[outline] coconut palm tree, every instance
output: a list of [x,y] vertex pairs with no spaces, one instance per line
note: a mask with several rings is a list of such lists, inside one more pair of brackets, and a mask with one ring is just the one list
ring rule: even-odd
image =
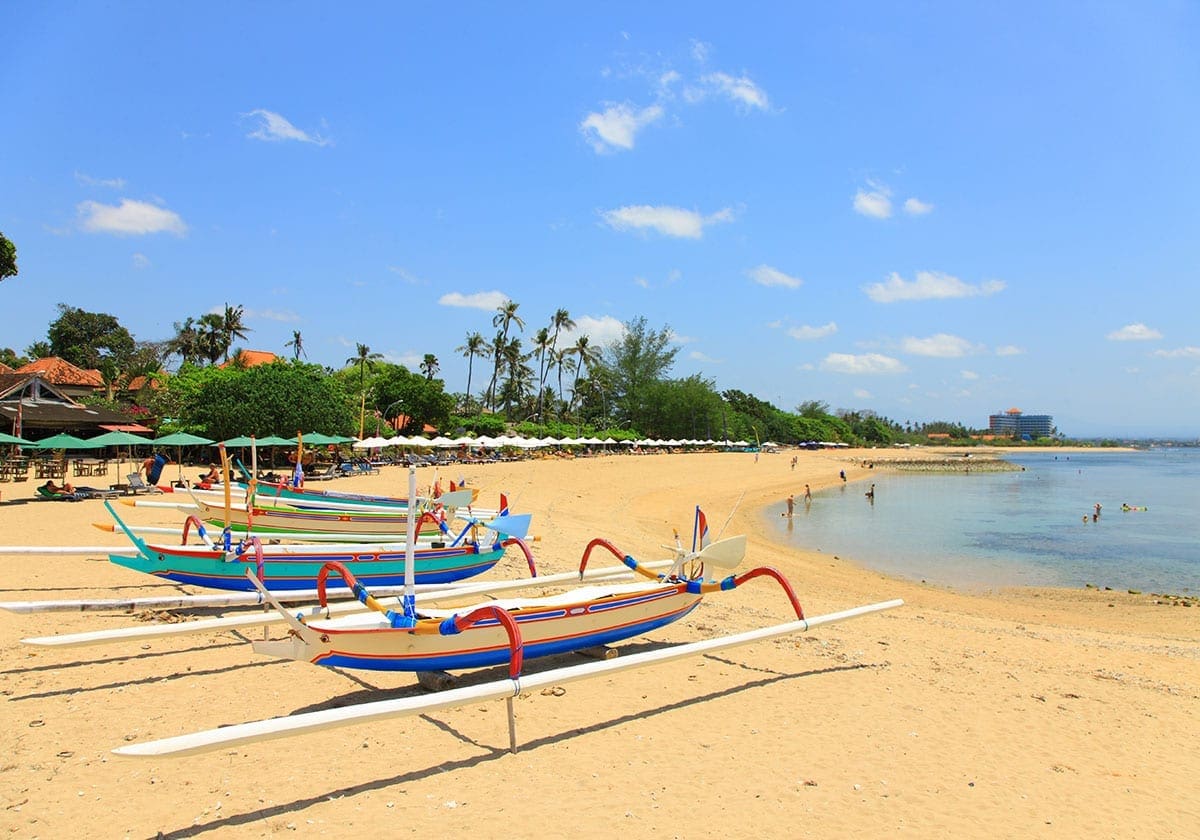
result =
[[562,406],[565,404],[563,398],[563,385],[562,380],[564,372],[574,371],[576,368],[576,362],[572,356],[573,352],[573,348],[564,348],[553,351],[553,360],[558,372],[557,376],[558,382],[558,398],[560,418],[561,419]]
[[365,379],[367,368],[373,369],[375,361],[383,359],[383,355],[370,350],[369,346],[361,343],[356,343],[356,354],[346,360],[345,364],[349,366],[357,364],[360,372],[360,416],[359,439],[363,437],[365,422],[365,398],[366,394]]
[[571,404],[574,405],[576,397],[575,389],[582,371],[586,369],[590,370],[591,366],[600,359],[600,350],[590,345],[590,338],[586,335],[580,335],[576,342],[568,351],[577,357]]
[[543,327],[538,330],[533,341],[533,353],[538,357],[538,388],[535,409],[539,414],[542,410],[544,384],[547,374],[547,357],[552,349],[551,336],[548,328]]
[[428,353],[424,355],[422,362],[419,365],[421,371],[425,374],[427,380],[431,381],[439,369],[440,365],[437,358],[434,354]]
[[224,351],[225,361],[229,360],[229,351],[235,339],[245,339],[250,329],[244,322],[244,308],[240,305],[232,307],[226,303],[221,320],[225,346]]
[[[494,358],[494,369],[492,381],[489,390],[489,403],[494,410],[495,387],[503,361],[503,354],[508,344],[508,333],[511,325],[515,323],[519,330],[523,330],[526,322],[517,314],[518,304],[509,298],[497,308],[497,312],[492,319],[493,326],[499,328],[501,332],[493,346]],[[498,347],[500,353],[495,352]]]
[[197,345],[200,354],[214,366],[223,355],[228,360],[229,343],[226,337],[224,318],[218,313],[206,313],[200,317],[197,323],[198,334]]
[[294,360],[298,361],[301,355],[308,356],[303,349],[303,342],[301,332],[297,330],[293,332],[293,337],[291,341],[285,343],[285,347],[291,347],[293,350]]
[[471,385],[474,357],[486,358],[490,356],[490,349],[485,340],[479,332],[475,331],[467,334],[465,344],[455,350],[468,359],[468,377],[466,391],[467,402],[470,403],[471,397]]
[[201,351],[199,340],[200,336],[195,318],[189,317],[182,323],[174,322],[175,336],[167,341],[167,354],[180,356],[181,364],[198,361],[203,355]]

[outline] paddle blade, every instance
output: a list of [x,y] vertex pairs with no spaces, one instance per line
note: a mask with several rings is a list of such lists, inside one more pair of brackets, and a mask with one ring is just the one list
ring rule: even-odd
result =
[[531,513],[522,515],[507,515],[479,524],[502,535],[520,538],[525,538],[531,523]]
[[711,543],[695,556],[706,564],[722,568],[734,568],[738,566],[746,554],[747,539],[745,535],[738,535]]

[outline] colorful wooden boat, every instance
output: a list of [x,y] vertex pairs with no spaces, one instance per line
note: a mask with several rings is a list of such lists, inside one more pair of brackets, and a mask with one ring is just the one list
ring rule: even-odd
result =
[[679,552],[670,572],[660,575],[642,568],[631,556],[622,554],[607,540],[595,539],[585,548],[579,569],[582,574],[594,548],[606,548],[632,570],[649,579],[646,583],[590,586],[547,597],[493,601],[454,612],[430,610],[397,612],[381,606],[347,568],[329,563],[317,579],[319,593],[331,574],[347,579],[358,598],[373,611],[337,618],[302,621],[279,607],[292,629],[287,640],[254,642],[255,652],[333,667],[410,671],[452,670],[509,663],[514,678],[520,672],[522,659],[551,655],[616,642],[657,629],[689,614],[709,592],[733,589],[750,578],[766,575],[780,582],[800,619],[804,614],[788,582],[773,569],[761,568],[716,582],[703,579],[705,563],[729,568],[737,565],[745,551],[745,536],[718,541],[695,553]]
[[[108,559],[115,564],[179,583],[232,591],[253,591],[254,587],[245,574],[252,569],[270,591],[316,590],[321,570],[329,563],[338,563],[360,580],[373,586],[388,587],[405,585],[406,546],[402,544],[340,545],[265,545],[256,537],[225,549],[219,545],[167,545],[146,543],[125,526],[110,505],[110,512],[137,549],[136,555],[110,554]],[[414,584],[448,583],[479,575],[491,569],[503,557],[507,546],[517,545],[526,557],[531,575],[537,576],[533,557],[523,537],[528,524],[527,517],[502,517],[498,525],[480,525],[472,529],[484,537],[458,544],[414,547]],[[503,529],[520,533],[502,533]]]
[[[244,503],[214,504],[197,496],[192,497],[203,521],[223,527],[227,521],[230,528],[236,533],[281,534],[305,532],[340,534],[349,542],[361,536],[368,537],[381,534],[403,534],[407,530],[408,510],[393,512],[314,509],[305,509],[261,504],[256,500],[248,505]],[[418,535],[435,535],[441,532],[439,516],[422,515],[418,524]]]

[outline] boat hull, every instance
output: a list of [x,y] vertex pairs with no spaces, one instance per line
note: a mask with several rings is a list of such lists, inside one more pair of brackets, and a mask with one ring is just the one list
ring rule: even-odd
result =
[[[384,626],[380,620],[374,620],[374,626],[365,626],[363,617],[347,621],[311,622],[307,640],[295,634],[283,641],[254,642],[256,652],[332,667],[393,671],[454,670],[492,666],[509,662],[511,653],[507,633],[496,619],[487,619],[457,634],[443,635]],[[619,641],[651,631],[683,618],[697,606],[703,595],[687,591],[685,584],[647,587],[590,600],[564,603],[551,598],[541,607],[535,599],[508,611],[521,631],[525,659],[563,653]],[[439,617],[424,620],[439,623]]]
[[[359,581],[368,586],[397,587],[404,585],[405,553],[403,548],[391,551],[326,551],[307,554],[272,554],[269,547],[265,547],[260,577],[270,591],[312,590],[317,588],[317,576],[326,562],[339,562],[346,566]],[[227,560],[224,552],[200,548],[148,546],[150,553],[132,556],[110,555],[109,560],[115,564],[179,583],[230,591],[254,591],[254,586],[246,576],[247,569],[260,573],[256,554],[249,552]],[[418,549],[415,555],[415,584],[449,583],[478,575],[492,569],[504,554],[503,546],[484,551],[472,545],[464,547]],[[329,578],[330,588],[344,587],[344,583],[336,575]]]
[[[232,530],[242,532],[249,530],[255,533],[281,534],[294,533],[326,533],[344,535],[348,540],[360,536],[394,535],[406,533],[408,513],[357,512],[348,510],[329,511],[253,506],[248,512],[245,506],[237,505],[228,510],[223,506],[212,505],[197,497],[195,501],[205,522],[223,528],[227,517]],[[418,535],[431,535],[439,533],[438,525],[425,519],[417,530]]]

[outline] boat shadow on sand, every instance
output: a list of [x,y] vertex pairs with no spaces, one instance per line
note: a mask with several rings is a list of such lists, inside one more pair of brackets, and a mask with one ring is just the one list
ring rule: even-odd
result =
[[[227,814],[218,819],[173,830],[163,830],[157,835],[164,840],[195,837],[229,828],[257,823],[266,819],[284,817],[327,802],[424,780],[431,776],[471,769],[512,755],[506,745],[486,745],[464,735],[442,719],[427,713],[418,717],[463,742],[485,750],[483,754],[451,762],[440,761],[395,775],[330,790],[307,797],[239,814]],[[590,734],[684,709],[710,701],[735,696],[743,692],[790,680],[879,667],[879,663],[856,663],[788,673],[772,671],[770,676],[651,708],[639,709],[583,727],[573,727],[563,732],[521,742],[520,751],[524,753],[582,735]],[[358,692],[298,710],[294,713],[333,708],[367,700],[380,700],[417,692],[411,688],[381,698],[378,693]],[[570,655],[541,659],[547,669],[572,661]],[[495,677],[496,668],[470,674],[483,682]],[[635,647],[640,650],[671,646],[652,643]],[[632,646],[623,645],[620,650],[627,653]],[[718,657],[707,657],[717,661],[726,662]],[[499,671],[506,676],[507,672],[502,666]]]

